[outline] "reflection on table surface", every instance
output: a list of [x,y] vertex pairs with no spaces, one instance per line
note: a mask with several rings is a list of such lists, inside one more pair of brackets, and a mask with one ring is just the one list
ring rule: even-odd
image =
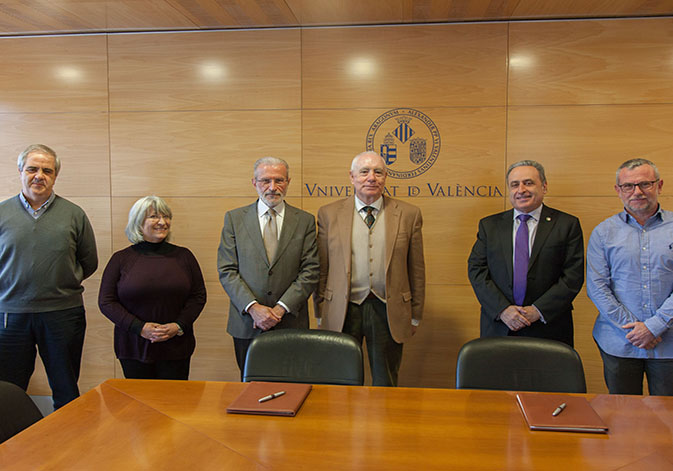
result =
[[159,469],[163,470],[256,469],[365,469],[369,470],[412,469],[428,470],[553,469],[643,469],[652,465],[664,470],[673,468],[673,397],[585,395],[610,428],[609,435],[530,431],[522,417],[513,392],[409,388],[383,388],[315,385],[296,418],[226,414],[226,407],[246,387],[243,383],[122,380],[108,380],[0,446],[0,469],[5,470],[66,469],[71,470]]

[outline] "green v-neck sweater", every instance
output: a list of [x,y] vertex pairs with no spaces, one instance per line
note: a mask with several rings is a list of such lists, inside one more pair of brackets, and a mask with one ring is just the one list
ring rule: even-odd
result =
[[97,267],[98,261],[94,233],[86,214],[80,207],[58,196],[39,218],[35,219],[26,211],[18,195],[0,203],[0,313],[35,313],[67,309],[83,305],[82,293],[84,289],[81,284],[83,280],[93,274]]

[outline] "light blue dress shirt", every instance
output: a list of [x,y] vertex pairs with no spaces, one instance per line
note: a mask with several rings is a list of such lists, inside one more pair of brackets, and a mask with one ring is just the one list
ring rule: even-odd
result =
[[[595,228],[590,238],[587,251],[587,294],[599,310],[592,334],[602,350],[613,356],[629,358],[669,359],[673,358],[673,273],[673,212],[660,209],[642,226],[625,211],[609,218]],[[662,342],[652,349],[643,349],[634,346],[625,338],[630,329],[621,329],[622,325],[636,321],[644,322],[653,335],[662,337]]]
[[19,193],[21,202],[26,210],[34,219],[38,219],[44,213],[55,199],[55,194],[52,190],[50,197],[36,210],[34,210],[22,192]]

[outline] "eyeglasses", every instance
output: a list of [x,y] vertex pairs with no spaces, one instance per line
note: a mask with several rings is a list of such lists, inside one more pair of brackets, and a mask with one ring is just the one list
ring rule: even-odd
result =
[[659,180],[659,179],[652,181],[644,181],[636,183],[626,183],[617,185],[621,190],[622,192],[626,193],[630,193],[634,191],[637,185],[640,189],[642,191],[650,190]]
[[288,180],[284,178],[274,178],[276,179],[268,178],[263,178],[259,179],[256,179],[255,178],[256,182],[260,183],[264,186],[268,186],[273,182],[277,186],[281,186],[287,183]]
[[162,219],[162,217],[164,221],[170,221],[172,217],[165,215],[152,214],[146,217],[146,219],[153,221],[158,221]]

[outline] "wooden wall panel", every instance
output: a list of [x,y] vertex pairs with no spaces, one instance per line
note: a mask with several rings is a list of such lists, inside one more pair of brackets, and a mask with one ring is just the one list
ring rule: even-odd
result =
[[111,355],[111,350],[113,330],[111,324],[100,312],[98,308],[98,291],[103,270],[112,252],[110,197],[79,197],[71,198],[73,202],[81,206],[88,215],[95,232],[99,259],[99,265],[97,270],[90,278],[85,281],[85,307],[87,314],[87,327],[80,379],[80,389],[85,391],[96,386],[105,378],[114,377],[114,355]]
[[469,286],[461,286],[429,284],[426,289],[426,306],[422,322],[413,338],[405,344],[402,365],[400,372],[400,385],[450,388],[455,387],[455,370],[457,354],[463,344],[470,340],[479,336],[479,305]]
[[424,26],[309,29],[302,31],[302,76],[304,109],[317,108],[370,108],[419,107],[504,105],[505,100],[507,27],[503,24],[462,24],[458,25],[436,25]]
[[289,189],[289,195],[298,195],[301,187],[301,115],[299,111],[238,111],[222,112],[113,113],[111,117],[111,150],[112,195],[117,196],[144,196],[151,193],[166,196],[253,196],[257,193],[251,183],[253,162],[257,159],[269,155],[285,159],[289,164],[295,178]]
[[110,197],[87,197],[68,198],[69,200],[78,205],[84,210],[88,217],[94,230],[96,241],[99,262],[97,271],[91,276],[91,280],[100,279],[104,267],[112,252],[111,222]]
[[[85,305],[87,320],[86,332],[79,384],[81,391],[86,391],[96,386],[106,379],[117,377],[115,367],[115,357],[112,351],[113,339],[113,324],[101,314],[98,308],[98,291],[100,283],[100,277],[92,278],[84,282],[85,290]],[[46,395],[50,395],[48,390]]]
[[107,93],[107,61],[106,38],[102,34],[76,37],[4,38],[0,41],[0,56],[2,60],[0,71],[0,112],[40,112],[107,111],[108,106]]
[[508,163],[527,158],[539,160],[553,177],[549,183],[549,195],[593,195],[614,196],[615,171],[619,165],[630,158],[643,157],[651,160],[658,165],[663,175],[673,175],[673,163],[670,158],[673,153],[673,104],[656,105],[541,106],[510,106],[508,113],[508,132],[507,147]]
[[300,31],[293,29],[284,30],[236,31],[167,34],[143,34],[110,36],[110,105],[112,111],[209,110],[238,109],[296,109],[300,107]]
[[469,286],[469,281],[467,275],[467,259],[476,240],[479,220],[487,215],[503,211],[503,199],[499,198],[478,199],[473,197],[460,200],[426,199],[414,202],[422,208],[424,221],[424,246],[426,262],[427,284],[450,285],[458,285]]
[[85,196],[90,197],[109,196],[110,183],[108,136],[108,115],[103,112],[87,113],[0,113],[0,153],[3,157],[0,161],[0,186],[10,194],[16,194],[20,189],[20,182],[17,165],[17,157],[28,145],[40,143],[47,145],[55,151],[61,160],[62,167],[55,184],[55,191],[62,196]]
[[[598,312],[591,300],[587,297],[585,285],[573,303],[574,308],[573,315],[575,337],[575,348],[578,352],[583,362],[588,390],[597,393],[608,393],[603,377],[603,365],[601,357],[592,335],[593,328]],[[587,240],[591,233],[585,232]]]
[[515,105],[572,104],[667,103],[673,102],[673,18],[659,19],[513,23],[510,26],[509,89],[509,103]]
[[240,373],[237,366],[234,354],[234,347],[232,338],[226,331],[229,307],[229,299],[219,281],[207,282],[206,287],[208,295],[208,301],[206,307],[195,324],[195,334],[197,343],[195,352],[192,358],[190,376],[191,380],[240,381]]

